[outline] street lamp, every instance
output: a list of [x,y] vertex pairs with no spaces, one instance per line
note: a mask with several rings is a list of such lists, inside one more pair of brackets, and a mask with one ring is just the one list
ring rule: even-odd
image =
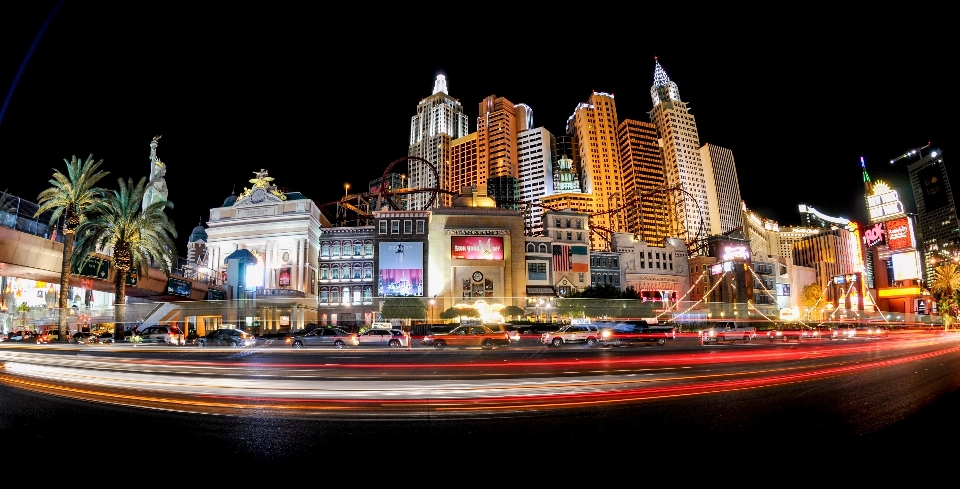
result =
[[346,182],[343,185],[343,186],[345,190],[345,197],[346,195],[347,197],[350,186],[350,183]]
[[429,300],[430,310],[430,315],[429,322],[432,323],[433,319],[433,310],[436,303],[436,294],[434,297]]

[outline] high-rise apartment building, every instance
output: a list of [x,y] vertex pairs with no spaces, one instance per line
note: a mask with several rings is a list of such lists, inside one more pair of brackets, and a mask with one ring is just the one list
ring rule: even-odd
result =
[[553,167],[551,153],[551,148],[553,144],[553,134],[541,127],[526,130],[521,132],[517,135],[519,186],[519,200],[527,204],[524,209],[525,229],[531,235],[537,235],[543,232],[542,216],[543,212],[541,198],[554,193]]
[[[469,133],[469,121],[459,101],[449,95],[445,76],[441,74],[436,77],[432,95],[424,99],[418,104],[417,113],[411,120],[411,125],[408,155],[425,159],[437,168],[435,174],[427,165],[415,160],[408,161],[408,186],[412,188],[442,188],[446,173],[449,169],[451,143],[455,139],[465,136]],[[409,204],[411,209],[424,209],[432,196],[428,193],[411,194]],[[435,199],[432,206],[437,207],[448,202],[452,199]]]
[[716,209],[716,191],[711,191],[715,186],[711,169],[705,168],[700,151],[701,146],[695,119],[684,102],[680,98],[677,84],[670,80],[658,61],[655,61],[654,84],[651,88],[653,107],[650,113],[651,120],[657,127],[662,143],[667,187],[680,187],[683,192],[679,197],[682,201],[682,205],[677,206],[676,216],[688,242],[694,239],[704,239],[715,229],[710,213],[711,208]]
[[[515,105],[505,98],[489,95],[479,105],[479,115],[477,123],[478,157],[478,164],[487,168],[488,177],[517,177],[517,118]],[[478,181],[478,185],[486,185],[486,181]]]
[[455,139],[451,143],[451,153],[449,170],[445,175],[443,188],[452,191],[458,191],[466,186],[477,186],[479,181],[487,181],[487,167],[478,164],[477,132]]
[[714,224],[714,233],[721,234],[743,227],[740,190],[734,158],[731,150],[707,143],[700,148],[701,158],[705,169],[712,173],[713,181],[707,183],[708,189],[712,182],[716,197],[716,207],[711,206],[711,211],[716,210],[718,215],[715,219],[711,213],[711,220]]
[[620,226],[651,246],[662,246],[666,238],[674,235],[670,227],[672,221],[671,210],[674,206],[672,193],[665,192],[666,184],[663,159],[660,148],[656,124],[624,118],[617,127],[617,141],[620,158],[623,192],[625,203],[637,199],[623,211],[625,222]]
[[619,231],[624,220],[620,211],[624,201],[620,168],[620,159],[616,136],[618,120],[614,98],[612,94],[593,92],[586,103],[579,104],[567,121],[567,134],[575,135],[578,141],[581,167],[581,182],[584,192],[593,196],[596,213],[591,218],[591,250],[609,250],[612,234]]
[[925,156],[920,149],[921,160],[907,166],[917,208],[920,248],[924,264],[925,283],[929,288],[935,267],[940,265],[940,260],[946,257],[953,257],[960,253],[960,228],[952,189],[940,149],[927,147]]

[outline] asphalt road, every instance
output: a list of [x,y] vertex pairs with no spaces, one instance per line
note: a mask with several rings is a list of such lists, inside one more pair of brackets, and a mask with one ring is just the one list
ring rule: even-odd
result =
[[[135,355],[114,349],[106,352],[54,350],[47,353],[72,361],[107,360],[117,364],[125,357],[172,369],[196,368],[229,369],[228,375],[203,371],[197,376],[265,381],[251,372],[295,371],[305,379],[291,380],[290,389],[321,378],[326,386],[342,372],[352,372],[354,382],[374,384],[384,371],[407,370],[379,381],[384,393],[408,384],[455,380],[479,389],[519,382],[536,392],[561,378],[603,383],[604,388],[616,382],[637,383],[633,401],[584,398],[564,407],[539,406],[535,409],[458,409],[454,416],[426,406],[438,400],[432,390],[412,402],[413,408],[379,417],[293,414],[251,403],[223,416],[164,407],[160,411],[63,398],[12,387],[9,367],[0,377],[0,432],[3,444],[30,453],[144,450],[148,447],[173,447],[174,457],[187,462],[207,453],[263,462],[308,461],[324,454],[409,454],[414,462],[469,450],[512,457],[519,461],[545,460],[572,450],[587,450],[593,453],[654,453],[677,458],[742,449],[752,464],[766,465],[768,456],[826,456],[845,452],[857,460],[894,453],[928,454],[960,435],[956,421],[960,407],[960,354],[958,337],[925,339],[859,340],[801,344],[760,342],[702,347],[691,341],[661,347],[607,349],[522,347],[491,351],[471,350],[362,352],[358,351],[172,351],[138,349]],[[0,352],[8,356],[23,350],[4,348]],[[119,385],[116,392],[135,392]]]

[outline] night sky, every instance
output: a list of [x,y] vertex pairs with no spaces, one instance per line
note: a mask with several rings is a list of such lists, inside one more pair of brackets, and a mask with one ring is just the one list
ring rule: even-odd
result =
[[[65,170],[64,157],[94,155],[111,173],[102,185],[116,189],[116,179],[148,177],[150,139],[162,134],[157,155],[164,161],[181,255],[191,229],[208,218],[210,208],[219,207],[234,188],[239,193],[259,169],[267,169],[279,187],[300,192],[321,205],[340,198],[344,181],[363,188],[393,161],[406,156],[410,121],[420,100],[430,95],[436,74],[446,74],[450,94],[462,102],[475,130],[480,100],[491,94],[533,107],[534,124],[562,135],[567,117],[593,90],[615,94],[619,117],[648,121],[655,54],[696,117],[701,140],[733,150],[744,201],[761,215],[785,225],[799,224],[798,203],[810,204],[825,213],[864,221],[866,216],[859,158],[864,155],[871,178],[890,182],[913,212],[905,160],[890,166],[889,160],[929,142],[942,149],[954,185],[960,176],[951,156],[957,135],[945,121],[958,104],[947,84],[957,58],[939,18],[915,22],[923,35],[914,35],[909,25],[860,25],[847,19],[793,18],[800,28],[761,22],[738,26],[703,12],[683,26],[634,18],[597,21],[595,38],[575,33],[589,22],[587,18],[528,23],[522,13],[496,14],[501,23],[437,10],[380,12],[390,23],[375,25],[363,6],[338,13],[237,3],[198,7],[196,3],[158,2],[103,6],[77,2],[40,1],[0,8],[0,154],[5,159],[2,189],[34,202],[56,169]],[[426,37],[412,33],[447,23],[457,26]],[[700,36],[678,44],[666,41],[685,32]]]

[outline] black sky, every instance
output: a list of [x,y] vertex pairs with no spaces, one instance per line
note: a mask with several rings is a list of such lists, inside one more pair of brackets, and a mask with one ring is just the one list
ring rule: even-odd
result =
[[[28,59],[0,123],[0,150],[6,162],[2,188],[33,202],[66,157],[93,154],[111,173],[104,185],[114,189],[117,177],[138,179],[149,174],[149,141],[162,134],[158,154],[165,164],[181,254],[189,232],[234,190],[241,191],[255,171],[265,167],[280,187],[299,191],[320,204],[339,199],[345,182],[364,187],[393,161],[406,155],[410,121],[420,100],[430,94],[436,73],[446,74],[451,95],[462,101],[474,131],[479,101],[492,94],[532,106],[535,124],[562,135],[567,116],[595,90],[615,94],[619,118],[648,119],[655,54],[695,115],[702,142],[727,147],[734,152],[743,199],[749,207],[783,225],[799,224],[798,203],[811,205],[826,213],[863,221],[866,215],[859,159],[864,155],[871,177],[892,183],[913,211],[905,161],[891,167],[888,160],[930,141],[942,149],[954,183],[959,180],[951,155],[957,137],[948,118],[955,108],[956,51],[943,17],[926,12],[915,31],[898,22],[914,13],[897,12],[886,25],[833,17],[827,24],[817,15],[790,17],[795,27],[758,18],[732,22],[698,11],[688,24],[643,21],[634,14],[609,15],[594,25],[589,14],[537,23],[505,14],[502,26],[431,9],[381,12],[374,18],[360,5],[335,12],[258,4],[139,3],[100,5],[66,1],[59,6]],[[6,100],[19,70],[56,2],[41,1],[0,9],[0,95]],[[588,26],[596,35],[581,35]]]

